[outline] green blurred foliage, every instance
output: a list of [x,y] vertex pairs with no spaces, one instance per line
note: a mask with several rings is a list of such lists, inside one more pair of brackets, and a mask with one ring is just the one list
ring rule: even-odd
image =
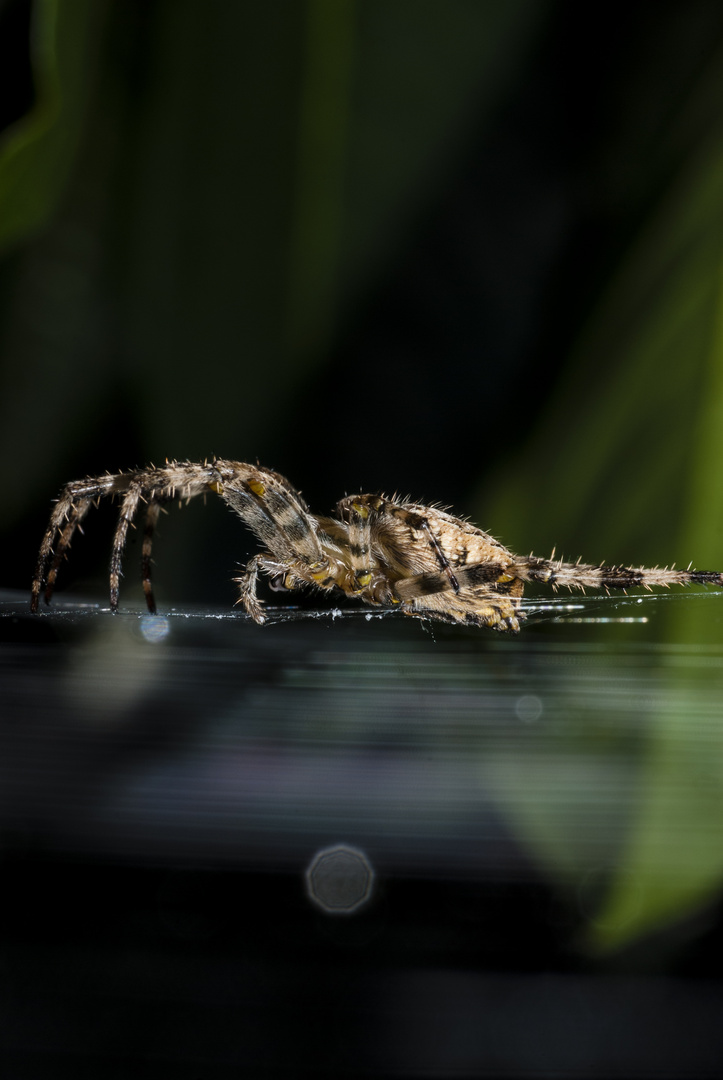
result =
[[[716,40],[671,108],[646,163],[655,195],[600,292],[533,431],[481,496],[487,517],[503,526],[512,545],[533,536],[539,554],[565,542],[567,557],[583,552],[586,559],[639,564],[688,563],[717,569],[723,565],[723,486],[718,478],[723,455],[723,139],[723,50]],[[694,680],[682,680],[673,665],[666,694],[651,732],[639,781],[641,797],[590,943],[597,948],[618,947],[716,897],[723,879],[723,858],[717,826],[723,815],[723,700],[708,740],[698,739],[690,728],[711,677],[718,677],[723,624],[720,618],[700,619],[695,607],[671,606],[665,635],[669,644],[692,650],[718,649]],[[558,821],[552,845],[564,843],[564,830]],[[562,864],[553,853],[548,864],[559,870]],[[619,167],[630,172],[630,158]]]
[[105,4],[82,0],[70,4],[60,0],[37,0],[34,6],[30,45],[36,100],[28,113],[5,132],[0,142],[0,253],[37,233],[57,208],[74,163],[90,98],[92,79],[93,46],[100,30]]

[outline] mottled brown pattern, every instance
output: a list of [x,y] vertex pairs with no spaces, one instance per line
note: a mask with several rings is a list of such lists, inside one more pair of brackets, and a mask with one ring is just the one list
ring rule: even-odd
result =
[[162,503],[175,499],[183,501],[211,491],[219,495],[240,516],[265,549],[249,561],[238,579],[240,603],[257,623],[265,622],[264,607],[256,592],[259,572],[270,576],[273,588],[295,589],[308,585],[326,590],[333,589],[373,605],[393,606],[409,616],[517,632],[524,617],[519,604],[526,582],[545,583],[554,587],[621,589],[695,583],[723,585],[723,576],[719,572],[584,564],[517,556],[481,529],[434,506],[426,506],[397,498],[366,494],[346,497],[337,504],[336,517],[314,517],[299,493],[278,473],[249,464],[218,459],[202,463],[179,463],[71,482],[61,492],[41,544],[32,590],[31,609],[37,613],[41,591],[49,603],[54,589],[58,570],[88,509],[103,496],[120,496],[120,512],[112,546],[110,569],[110,607],[117,611],[122,557],[128,530],[144,504],[145,516],[141,562],[142,583],[149,611],[156,611],[151,579],[151,556],[154,530]]

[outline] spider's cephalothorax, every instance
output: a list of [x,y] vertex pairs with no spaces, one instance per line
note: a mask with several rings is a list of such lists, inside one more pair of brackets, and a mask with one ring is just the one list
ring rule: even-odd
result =
[[526,581],[573,588],[595,587],[624,589],[639,586],[702,583],[723,584],[723,576],[718,572],[595,565],[517,556],[481,529],[440,509],[377,495],[350,496],[337,503],[337,517],[314,517],[298,492],[278,473],[248,464],[219,459],[201,464],[172,462],[164,466],[71,482],[62,491],[42,541],[32,588],[31,610],[37,611],[42,588],[47,602],[51,598],[59,568],[74,533],[92,504],[108,494],[122,496],[110,563],[110,609],[118,608],[121,562],[128,529],[143,502],[146,509],[141,561],[143,586],[149,611],[156,612],[151,582],[151,553],[154,529],[163,503],[173,499],[187,500],[210,491],[220,495],[257,537],[265,549],[250,560],[237,580],[240,588],[239,601],[258,624],[264,622],[264,607],[255,593],[259,571],[271,576],[273,587],[293,589],[306,585],[338,590],[372,605],[392,606],[410,616],[518,632],[524,616],[519,603]]

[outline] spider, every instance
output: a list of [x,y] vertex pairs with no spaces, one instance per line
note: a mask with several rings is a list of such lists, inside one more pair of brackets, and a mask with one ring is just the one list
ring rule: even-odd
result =
[[42,541],[32,588],[31,610],[36,613],[43,585],[46,603],[51,599],[59,568],[74,535],[92,504],[104,496],[122,496],[110,563],[110,608],[118,610],[122,556],[129,527],[143,502],[146,507],[141,559],[142,583],[149,612],[157,611],[151,581],[151,555],[154,530],[163,504],[173,499],[185,500],[214,491],[236,512],[265,548],[250,560],[237,581],[240,593],[238,601],[257,624],[265,621],[264,607],[256,592],[260,572],[270,576],[272,588],[292,590],[308,585],[341,592],[369,604],[393,607],[410,616],[517,633],[525,616],[520,603],[525,584],[541,582],[554,587],[624,589],[636,586],[707,583],[723,586],[723,573],[704,571],[595,565],[516,555],[484,531],[436,506],[426,506],[397,498],[365,494],[348,496],[337,502],[337,517],[314,517],[299,494],[281,474],[250,464],[218,459],[202,463],[169,462],[166,466],[73,481],[62,490]]

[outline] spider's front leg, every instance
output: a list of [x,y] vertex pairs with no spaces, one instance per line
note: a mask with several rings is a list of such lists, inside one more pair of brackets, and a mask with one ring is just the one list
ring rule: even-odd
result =
[[249,616],[258,624],[263,624],[266,620],[263,603],[257,596],[257,588],[259,572],[261,571],[274,576],[288,578],[288,567],[281,563],[265,555],[261,554],[253,557],[247,563],[243,574],[232,580],[239,585],[239,596],[236,603],[242,604]]
[[259,571],[275,576],[285,589],[295,589],[305,584],[324,589],[340,588],[347,592],[348,569],[344,557],[346,532],[342,523],[326,518],[316,519],[301,496],[283,476],[270,470],[220,459],[215,464],[219,480],[214,489],[254,533],[266,550],[248,563],[243,575],[235,579],[241,588],[240,601],[255,621],[264,622],[263,605],[255,593]]

